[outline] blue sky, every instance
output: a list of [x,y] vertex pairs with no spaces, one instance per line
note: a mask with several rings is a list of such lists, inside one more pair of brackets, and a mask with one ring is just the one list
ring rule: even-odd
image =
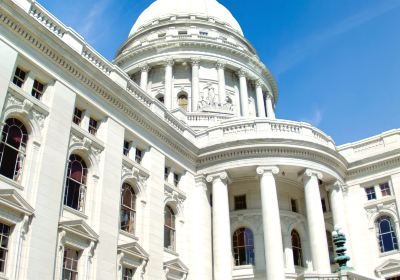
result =
[[[339,144],[355,141],[395,128],[400,128],[400,0],[394,0],[230,0],[220,0],[234,15],[241,25],[245,35],[255,47],[264,63],[268,66],[277,80],[280,94],[277,110],[278,118],[309,122],[326,132]],[[117,49],[123,43],[139,13],[150,4],[153,0],[71,0],[67,1],[39,0],[42,5],[69,26],[75,29],[98,51],[111,61]]]

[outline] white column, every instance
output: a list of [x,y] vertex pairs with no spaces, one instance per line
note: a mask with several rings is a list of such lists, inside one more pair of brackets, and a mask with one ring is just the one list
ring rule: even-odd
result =
[[192,110],[190,111],[194,112],[197,111],[198,107],[199,93],[199,69],[200,59],[198,58],[193,58],[192,61],[192,94],[191,92],[192,98]]
[[221,62],[218,62],[216,65],[218,71],[219,95],[219,100],[221,105],[226,103],[226,91],[225,72],[225,64]]
[[169,59],[166,61],[165,68],[165,91],[164,100],[166,108],[170,110],[172,109],[172,87],[173,69],[174,61],[173,59]]
[[150,67],[147,65],[145,65],[141,67],[141,74],[140,87],[145,91],[147,91],[148,79],[148,74],[150,70]]
[[230,218],[229,209],[228,186],[228,176],[226,172],[220,172],[222,173],[212,174],[207,177],[207,182],[212,183],[212,200],[213,204],[212,213],[213,236],[214,276],[214,280],[223,280],[232,279],[232,249],[230,231]]
[[8,45],[1,41],[0,42],[0,111],[2,110],[6,99],[9,84],[14,74],[15,69],[14,69],[18,53]]
[[263,93],[262,88],[262,84],[260,80],[256,81],[256,90],[257,108],[257,113],[258,117],[264,118],[266,117],[264,103]]
[[276,119],[276,118],[273,105],[273,97],[271,93],[269,92],[267,92],[265,103],[267,114],[267,118],[272,119]]
[[237,74],[238,74],[240,82],[240,100],[241,116],[246,117],[250,116],[249,115],[249,110],[248,93],[247,84],[246,73],[244,70],[240,70]]
[[347,249],[347,254],[351,259],[352,255],[351,246],[351,242],[349,242],[349,238],[350,238],[346,220],[345,211],[345,206],[343,194],[343,183],[337,181],[331,185],[327,186],[326,189],[329,194],[329,200],[332,213],[333,221],[335,228],[339,227],[346,236],[347,240],[346,246],[348,250]]
[[285,280],[285,274],[283,248],[281,230],[278,200],[275,180],[274,175],[279,173],[278,167],[273,166],[257,167],[257,174],[260,175],[260,184],[262,208],[263,229],[264,237],[264,244],[266,264],[266,280]]
[[207,184],[206,179],[202,176],[195,177],[195,185],[192,193],[188,199],[190,200],[192,213],[191,218],[194,222],[191,223],[191,229],[190,240],[196,240],[196,242],[190,242],[191,254],[191,268],[190,272],[191,276],[190,280],[199,280],[212,279],[212,249],[211,242],[212,244],[211,236],[212,238],[211,229],[211,209],[207,195]]
[[312,262],[314,271],[318,273],[331,273],[326,233],[324,217],[321,203],[321,199],[318,180],[322,178],[322,173],[313,170],[307,169],[304,174],[303,179],[304,177],[305,198],[307,218]]

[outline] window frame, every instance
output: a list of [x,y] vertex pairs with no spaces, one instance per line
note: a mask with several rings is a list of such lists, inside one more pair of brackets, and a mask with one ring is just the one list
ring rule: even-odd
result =
[[83,118],[83,110],[82,110],[77,107],[76,108],[75,106],[74,111],[72,122],[79,126],[81,125]]
[[[46,89],[46,85],[47,84],[43,83],[37,79],[34,79],[34,81],[31,92],[31,95],[38,100],[41,100],[43,96]],[[35,87],[35,86],[39,85],[43,88],[41,90]]]
[[246,194],[243,194],[239,195],[235,195],[234,198],[234,209],[235,211],[242,210],[246,210],[247,208],[247,198]]
[[[387,253],[399,251],[399,247],[398,238],[396,230],[396,224],[391,216],[386,214],[382,214],[375,219],[375,227],[377,235],[379,249],[381,254],[385,254]],[[384,235],[390,235],[391,240],[391,244],[393,248],[394,249],[390,249],[386,250],[385,248],[385,244]],[[390,227],[388,232],[381,232],[382,228],[380,223],[384,221],[388,222]]]
[[[28,74],[29,72],[25,70],[18,66],[17,66],[14,72],[12,83],[18,87],[22,89],[27,79]],[[23,73],[23,78],[22,78],[18,75],[20,74]],[[19,72],[18,74],[16,73]],[[22,84],[19,84],[20,83]]]
[[[29,138],[29,134],[27,128],[23,122],[16,118],[8,118],[5,122],[3,128],[1,132],[0,145],[0,175],[20,183],[22,176],[26,160],[27,154],[27,149]],[[12,155],[8,153],[15,153],[15,160],[13,164],[12,179],[8,174],[4,174],[3,168],[7,168],[11,163],[2,161],[5,159],[6,152],[8,156]],[[19,141],[18,147],[9,142],[14,140],[12,138],[10,141],[10,136],[14,136],[9,132],[14,127],[18,128],[21,136]],[[17,142],[14,143],[17,144]]]
[[[65,184],[64,196],[63,205],[65,206],[83,213],[85,212],[85,208],[87,192],[87,181],[89,169],[84,159],[80,156],[76,154],[71,154],[68,160],[67,170]],[[72,173],[72,163],[76,161],[81,163],[82,168],[82,172],[81,181],[77,181],[76,179],[72,178],[71,171]],[[77,201],[76,202],[77,208],[73,207],[72,205],[68,205],[69,196],[70,194],[70,188],[79,188]],[[75,204],[75,197],[73,193],[73,195],[71,204]],[[68,185],[69,181],[70,182],[77,185]],[[74,189],[74,194],[76,191]]]
[[[253,232],[250,228],[246,227],[240,227],[233,232],[232,239],[232,246],[234,261],[234,265],[236,266],[251,265],[255,266],[255,247],[254,236]],[[241,260],[241,256],[244,252],[244,260]],[[247,236],[248,233],[251,236]]]
[[[365,187],[365,191],[367,198],[368,201],[372,201],[377,199],[377,195],[376,193],[375,186],[371,186],[369,187]],[[372,192],[369,192],[370,191]]]
[[[135,191],[131,184],[125,182],[122,186],[121,188],[121,192],[120,213],[120,230],[121,230],[130,234],[134,235],[136,230],[136,219],[137,215],[136,208],[137,200],[137,196]],[[124,195],[126,190],[130,190],[132,195],[131,201],[131,205],[128,205],[124,204]],[[123,219],[122,218],[123,213],[128,213],[129,218],[128,219],[130,222],[127,227],[127,228],[122,226]]]
[[89,119],[88,132],[94,136],[96,136],[98,131],[99,125],[99,121],[93,118],[94,117],[89,117]]
[[[291,232],[291,246],[293,254],[293,262],[295,266],[305,267],[304,266],[304,259],[302,247],[300,234],[296,231],[298,230],[293,229]],[[294,241],[294,236],[296,237],[298,241],[298,245],[294,244],[293,239]],[[296,255],[298,256],[297,261],[296,260]]]
[[[10,251],[10,241],[13,229],[13,227],[1,221],[0,222],[0,252],[4,251],[4,260],[0,259],[0,273],[3,274],[7,274],[8,272],[8,267],[7,269],[9,259]],[[4,238],[8,239],[7,240],[7,246],[3,247],[4,244],[3,239]],[[3,231],[6,228],[8,228],[8,235],[5,235]],[[3,256],[3,253],[0,253],[1,256]],[[2,262],[3,264],[2,266],[1,264]]]
[[[82,252],[81,251],[71,247],[66,246],[68,247],[64,247],[63,259],[62,266],[62,279],[71,280],[78,280],[79,278],[79,260],[81,256]],[[72,252],[77,255],[77,259],[73,259],[73,256],[69,258],[66,256],[68,252]],[[69,268],[66,267],[66,263],[67,263],[66,259],[68,259],[71,264]],[[65,273],[69,273],[69,277],[65,279],[64,275]],[[74,269],[75,266],[75,271]]]
[[[164,248],[173,251],[177,250],[176,249],[176,215],[174,210],[168,205],[166,205],[164,209]],[[171,223],[169,226],[167,223],[167,213],[170,213],[170,219]],[[166,235],[168,232],[168,239],[166,239],[165,233]],[[168,241],[169,245],[170,246],[167,246],[166,241]]]
[[389,181],[384,182],[379,184],[379,188],[381,192],[381,196],[384,197],[389,197],[393,195],[392,192],[393,194]]

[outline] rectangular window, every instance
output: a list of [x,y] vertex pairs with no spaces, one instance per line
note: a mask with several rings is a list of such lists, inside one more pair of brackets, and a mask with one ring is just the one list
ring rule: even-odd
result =
[[7,261],[8,253],[8,246],[11,229],[10,227],[2,223],[0,223],[0,272],[4,273],[6,270]]
[[186,31],[178,31],[178,35],[186,35],[189,33]]
[[37,99],[40,100],[44,92],[45,86],[45,85],[37,80],[34,80],[34,82],[32,90],[31,95]]
[[130,142],[128,141],[124,141],[123,151],[123,155],[128,156],[129,154],[130,146]]
[[75,107],[73,119],[73,123],[74,123],[78,125],[80,125],[81,124],[83,112],[79,109]]
[[203,36],[207,36],[208,34],[208,32],[200,31],[199,34]]
[[384,182],[386,183],[383,183],[379,185],[381,190],[382,196],[383,197],[387,196],[391,196],[391,192],[389,183],[388,182]]
[[367,197],[368,200],[372,200],[376,199],[376,197],[375,188],[373,187],[367,187],[369,188],[365,188],[366,193]]
[[173,174],[174,180],[174,186],[178,186],[180,179],[180,175],[176,173]]
[[23,87],[21,86],[24,84],[26,76],[26,72],[21,69],[18,67],[17,66],[13,79],[13,83],[19,87]]
[[236,210],[240,210],[247,209],[246,199],[246,195],[241,195],[239,196],[235,196],[234,199],[234,209]]
[[170,173],[170,169],[167,167],[165,167],[164,172],[164,180],[167,181],[168,181],[169,173]]
[[142,150],[141,150],[137,148],[136,147],[135,157],[135,161],[139,164],[141,163],[143,154]]
[[297,201],[295,199],[291,199],[291,208],[292,212],[296,212],[296,213],[298,212]]
[[63,265],[63,272],[62,279],[65,280],[77,280],[78,278],[78,269],[79,251],[74,250],[69,248],[65,248],[64,252]]
[[321,199],[321,203],[323,212],[326,213],[327,212],[327,208],[325,199],[323,199],[325,198]]
[[130,268],[124,267],[123,270],[122,280],[133,280],[133,277],[135,273],[136,269],[132,268]]
[[160,33],[159,35],[158,33],[158,38],[162,38],[166,37],[166,33]]
[[98,121],[92,118],[90,118],[89,123],[89,130],[88,128],[89,133],[93,134],[91,135],[96,135],[98,128]]

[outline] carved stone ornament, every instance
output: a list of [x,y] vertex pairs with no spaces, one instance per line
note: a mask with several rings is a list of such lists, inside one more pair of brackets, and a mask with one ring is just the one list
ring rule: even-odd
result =
[[76,148],[84,150],[93,155],[97,162],[98,164],[100,161],[100,156],[104,148],[100,147],[96,147],[92,140],[84,136],[83,137],[73,134],[71,134],[70,139],[70,148]]
[[200,99],[198,103],[198,111],[211,112],[219,112],[223,111],[228,113],[232,113],[234,110],[234,106],[232,103],[231,99],[228,97],[224,98],[226,99],[220,102],[220,97],[216,92],[215,86],[213,84],[209,83],[206,87],[204,87],[202,93],[201,91]]
[[32,119],[34,123],[39,127],[37,128],[43,129],[44,127],[44,123],[47,115],[43,113],[36,109],[35,110],[35,106],[30,100],[26,99],[22,100],[18,98],[9,92],[7,96],[8,96],[6,101],[5,103],[4,112],[7,112],[7,115],[11,113],[15,113],[25,115],[28,119]]
[[220,180],[225,183],[230,180],[229,179],[227,172],[223,171],[224,172],[215,173],[211,174],[206,177],[207,182],[211,183],[215,181],[216,180]]
[[139,188],[139,193],[143,194],[145,192],[147,185],[147,181],[148,177],[142,174],[138,168],[134,166],[130,166],[128,165],[124,162],[122,166],[122,172],[121,177],[123,182],[127,179],[131,179],[135,180],[138,190]]
[[321,180],[323,177],[322,173],[318,171],[311,169],[306,169],[304,173],[305,178],[306,177],[310,177],[315,176],[318,177],[316,178]]

